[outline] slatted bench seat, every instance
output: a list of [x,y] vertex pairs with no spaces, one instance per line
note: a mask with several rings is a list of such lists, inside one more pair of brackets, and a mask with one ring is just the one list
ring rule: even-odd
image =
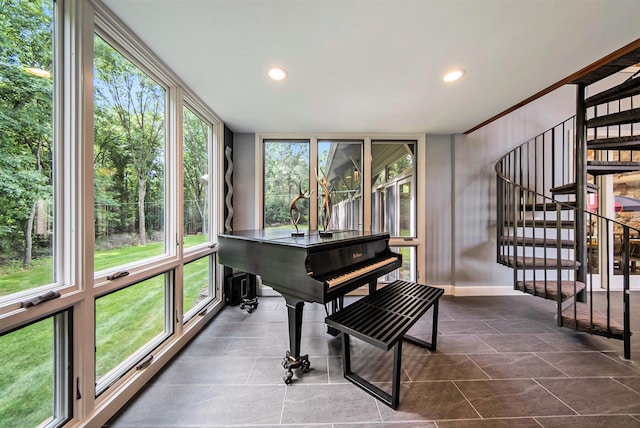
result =
[[[402,339],[435,351],[437,336],[438,303],[445,290],[417,283],[398,280],[327,317],[324,322],[342,333],[343,351],[343,367],[344,377],[395,410],[398,406],[401,368]],[[385,351],[394,348],[394,357],[391,395],[383,390],[351,371],[349,339],[351,335]],[[433,306],[433,319],[431,343],[421,340],[406,334],[424,313]]]

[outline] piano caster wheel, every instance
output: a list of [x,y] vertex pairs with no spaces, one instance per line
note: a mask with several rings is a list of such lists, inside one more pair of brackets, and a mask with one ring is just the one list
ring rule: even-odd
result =
[[258,297],[251,299],[243,299],[243,303],[241,305],[241,309],[246,309],[248,313],[252,313],[258,306]]
[[291,371],[289,367],[295,364],[295,359],[291,358],[291,356],[290,351],[286,351],[285,357],[283,358],[282,363],[282,367],[285,369],[289,369],[287,370]]
[[283,379],[286,384],[290,384],[293,374],[293,369],[300,368],[302,373],[309,373],[310,369],[310,362],[307,355],[301,356],[297,358],[292,357],[289,351],[287,351],[285,356],[281,363],[283,368],[287,371]]

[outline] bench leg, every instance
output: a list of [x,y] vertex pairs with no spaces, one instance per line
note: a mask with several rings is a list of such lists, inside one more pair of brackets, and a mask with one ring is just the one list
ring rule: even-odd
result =
[[342,333],[343,357],[343,376],[348,379],[348,375],[352,374],[351,370],[350,357],[350,338],[348,334]]
[[[339,296],[338,298],[332,301],[331,302],[331,314],[333,314],[343,309],[344,305],[344,296]],[[327,333],[335,337],[336,336],[341,332],[335,328],[328,325],[327,326]]]
[[345,378],[382,402],[395,410],[399,404],[401,370],[402,348],[402,340],[399,340],[394,346],[394,357],[391,394],[374,385],[357,374],[351,371],[350,352],[350,340],[349,335],[343,332],[342,334],[343,354],[343,373]]
[[433,306],[433,316],[431,342],[427,342],[410,335],[404,335],[403,339],[409,342],[418,346],[423,347],[431,351],[436,351],[437,341],[437,330],[438,312],[438,308],[439,300],[436,300]]
[[393,409],[397,409],[399,404],[400,384],[401,370],[402,348],[402,340],[398,340],[398,341],[394,347],[394,362],[393,367],[392,388],[391,401],[389,404]]

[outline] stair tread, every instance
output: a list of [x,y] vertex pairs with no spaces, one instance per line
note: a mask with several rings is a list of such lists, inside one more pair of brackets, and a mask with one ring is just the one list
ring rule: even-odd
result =
[[587,165],[590,166],[631,166],[640,167],[640,161],[607,161],[589,160],[591,161],[587,161]]
[[[565,194],[575,194],[576,192],[575,187],[576,189],[576,183],[568,183],[563,185],[554,187],[555,188],[550,189],[551,193],[556,195]],[[596,193],[599,187],[596,184],[590,183],[585,184],[587,188],[587,192]]]
[[565,229],[574,227],[575,223],[573,220],[567,220],[541,219],[532,219],[524,220],[518,219],[515,223],[511,220],[505,220],[505,226],[528,227],[551,228],[557,228],[559,222],[560,227]]
[[[545,281],[543,280],[529,280],[525,281],[517,281],[516,284],[517,289],[526,293],[552,300],[556,300],[558,295],[558,281],[550,280]],[[584,282],[563,280],[560,282],[562,293],[562,302],[582,291],[585,287]]]
[[505,236],[500,241],[502,245],[518,245],[553,248],[559,245],[563,248],[572,248],[575,246],[576,242],[573,240],[550,238],[527,237],[523,237]]
[[543,257],[517,256],[518,257],[510,256],[502,256],[502,260],[510,266],[530,268],[543,269],[554,269],[558,267],[558,261],[560,267],[566,269],[577,269],[582,264],[574,260],[568,259],[547,258]]
[[632,172],[640,170],[640,162],[628,161],[587,161],[587,173],[591,175],[605,175],[619,173]]
[[625,149],[630,150],[628,149],[640,148],[640,135],[633,135],[631,136],[617,137],[599,138],[587,141],[587,149],[593,149],[597,150],[601,149],[604,150]]
[[627,80],[620,84],[589,97],[585,99],[585,103],[588,107],[633,96],[640,94],[640,78],[633,78]]
[[593,318],[590,322],[590,305],[587,303],[582,303],[576,302],[575,305],[576,308],[574,320],[574,304],[568,306],[562,313],[562,322],[563,326],[581,331],[603,336],[617,338],[622,338],[624,335],[624,326],[613,320],[609,320],[609,328],[607,328],[607,315],[593,308]]
[[640,108],[635,108],[633,109],[625,110],[623,111],[595,117],[586,121],[586,126],[591,128],[620,125],[638,122],[640,122]]
[[575,201],[570,201],[566,202],[558,202],[560,203],[552,202],[531,204],[527,204],[523,205],[523,210],[528,212],[537,211],[555,211],[558,209],[558,205],[560,205],[560,210],[571,210],[575,209],[575,205],[576,205]]

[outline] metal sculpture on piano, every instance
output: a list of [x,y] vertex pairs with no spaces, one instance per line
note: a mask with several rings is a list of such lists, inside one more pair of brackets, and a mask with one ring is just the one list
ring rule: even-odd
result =
[[301,217],[301,211],[297,205],[297,202],[301,199],[309,199],[313,193],[313,189],[309,192],[307,189],[304,193],[302,190],[301,183],[301,179],[299,182],[299,190],[298,194],[292,199],[289,205],[289,210],[291,221],[294,226],[296,231],[291,234],[293,236],[304,236],[304,232],[299,232],[298,224]]
[[326,175],[322,169],[320,169],[323,175],[322,177],[318,176],[316,169],[316,173],[317,179],[319,184],[323,190],[323,197],[321,217],[322,222],[323,226],[323,232],[321,232],[321,236],[326,237],[331,237],[331,232],[328,231],[328,227],[330,223],[332,215],[332,207],[331,194],[333,189],[329,187],[329,181]]
[[288,314],[289,346],[282,363],[286,371],[283,380],[288,384],[292,381],[293,369],[300,368],[304,374],[310,370],[309,355],[301,355],[300,344],[304,302],[312,302],[324,304],[331,303],[333,311],[341,309],[344,295],[363,285],[369,285],[370,293],[375,291],[378,278],[400,267],[402,263],[401,255],[391,251],[389,247],[389,234],[357,231],[334,231],[331,238],[321,237],[319,231],[311,231],[304,237],[291,237],[288,231],[270,229],[237,231],[218,235],[219,241],[218,260],[223,265],[261,276],[262,282],[282,294],[285,300]]

